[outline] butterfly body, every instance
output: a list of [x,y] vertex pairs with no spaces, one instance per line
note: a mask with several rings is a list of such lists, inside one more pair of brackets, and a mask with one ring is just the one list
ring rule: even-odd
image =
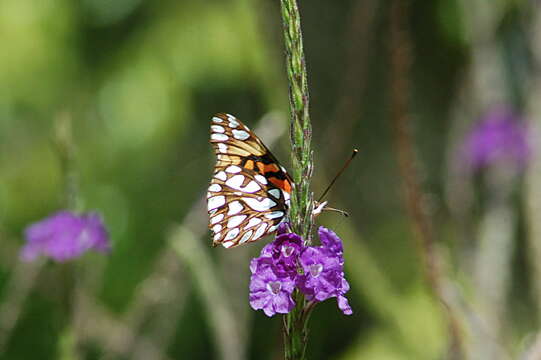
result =
[[220,244],[227,248],[258,240],[266,235],[273,233],[277,228],[279,223],[286,219],[289,207],[290,195],[293,185],[292,179],[258,137],[246,126],[239,120],[232,115],[220,113],[212,117],[210,141],[214,148],[217,158],[215,169],[207,194],[207,198],[209,218],[209,227],[213,232],[213,246]]

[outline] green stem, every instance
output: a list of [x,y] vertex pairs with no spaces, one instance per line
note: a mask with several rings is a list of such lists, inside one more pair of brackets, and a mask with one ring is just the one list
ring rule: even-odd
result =
[[63,207],[71,211],[77,210],[78,200],[78,195],[77,177],[74,165],[75,146],[74,145],[72,133],[72,123],[70,113],[64,112],[59,114],[55,120],[55,135],[54,139],[58,156],[60,161],[64,184],[64,195],[62,203]]
[[313,195],[310,189],[310,181],[313,169],[311,143],[312,130],[309,115],[309,99],[307,81],[307,75],[303,49],[302,36],[300,24],[300,16],[296,0],[281,0],[281,9],[283,24],[286,58],[286,66],[289,84],[289,95],[291,116],[290,131],[290,136],[292,147],[293,171],[293,179],[295,184],[292,194],[290,210],[290,218],[293,231],[300,235],[309,242],[311,238]]
[[[303,238],[308,245],[311,241],[313,198],[313,194],[310,190],[310,181],[313,169],[313,153],[311,149],[311,140],[312,132],[309,114],[309,98],[306,66],[304,56],[299,12],[296,0],[280,0],[283,25],[286,59],[286,64],[289,86],[289,94],[291,118],[290,129],[290,136],[292,147],[293,173],[294,187],[292,193],[289,214],[292,230]],[[284,348],[286,360],[301,360],[305,359],[308,335],[308,321],[311,307],[305,307],[305,297],[297,290],[294,295],[296,306],[290,313],[284,316]]]
[[308,336],[308,322],[312,308],[311,306],[307,307],[304,306],[305,302],[304,297],[300,292],[296,291],[294,297],[297,305],[291,312],[284,316],[284,320],[283,327],[285,360],[299,360],[306,359],[306,352]]
[[423,207],[425,195],[416,166],[418,162],[415,154],[414,139],[409,129],[412,119],[409,103],[410,85],[409,75],[411,71],[412,53],[407,17],[410,2],[402,0],[393,0],[390,9],[390,50],[391,60],[390,69],[392,116],[396,156],[403,183],[404,200],[413,230],[418,252],[422,261],[422,266],[425,278],[434,298],[440,302],[447,316],[447,323],[450,341],[448,359],[464,359],[462,331],[460,319],[456,314],[447,279],[441,268],[441,259],[436,247],[436,237],[431,216]]
[[[63,207],[70,211],[77,211],[78,195],[77,178],[74,163],[75,146],[73,140],[71,115],[67,112],[61,112],[55,120],[55,134],[54,139],[58,156],[60,161],[64,184],[64,195],[62,203]],[[62,278],[61,303],[67,318],[65,327],[59,343],[59,358],[62,360],[76,360],[80,358],[79,351],[79,341],[75,327],[74,321],[75,297],[77,277],[77,268],[75,263],[58,264],[60,273]]]

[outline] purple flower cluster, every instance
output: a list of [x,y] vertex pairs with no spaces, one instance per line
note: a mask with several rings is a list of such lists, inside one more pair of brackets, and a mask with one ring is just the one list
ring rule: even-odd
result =
[[42,255],[48,256],[56,261],[61,262],[69,260],[77,257],[89,250],[95,250],[101,252],[108,252],[110,249],[108,233],[103,224],[101,217],[96,213],[88,213],[78,215],[68,211],[60,211],[46,218],[27,227],[25,231],[26,244],[21,251],[21,258],[26,261],[31,261]]
[[259,257],[252,260],[250,266],[251,273],[250,294],[250,303],[253,309],[258,310],[262,309],[268,317],[280,313],[288,313],[296,306],[291,294],[297,288],[304,294],[306,299],[313,302],[319,302],[335,296],[338,302],[338,306],[347,316],[353,313],[344,294],[349,290],[349,285],[344,276],[343,267],[344,263],[342,241],[333,231],[320,226],[318,232],[322,246],[304,246],[302,238],[297,234],[286,231],[288,225],[282,224],[279,229],[275,241],[267,245],[263,248]]
[[505,164],[513,166],[518,170],[522,170],[527,164],[531,154],[531,146],[528,136],[528,130],[520,120],[519,116],[510,109],[501,105],[491,107],[481,119],[479,123],[473,128],[467,137],[464,148],[467,161],[470,167],[475,170],[481,169],[494,164]]

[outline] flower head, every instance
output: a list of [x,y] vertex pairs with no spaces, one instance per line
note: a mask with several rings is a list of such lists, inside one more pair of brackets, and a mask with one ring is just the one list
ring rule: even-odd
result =
[[289,276],[293,278],[297,275],[297,260],[303,248],[303,241],[301,237],[294,233],[284,233],[286,232],[279,234],[273,242],[267,245],[262,249],[261,256],[272,258],[274,270],[279,276]]
[[318,247],[308,247],[304,249],[299,259],[301,265],[303,270],[303,274],[297,277],[297,286],[310,300],[323,301],[332,297],[336,297],[338,301],[338,305],[344,314],[351,315],[352,311],[344,295],[349,289],[349,285],[345,277],[343,269],[344,260],[343,257],[343,248],[341,239],[332,231],[321,226],[318,231],[320,239],[322,245]]
[[274,269],[273,261],[271,257],[260,257],[252,261],[251,265],[252,273],[250,285],[250,304],[254,310],[262,309],[266,315],[270,317],[278,313],[289,313],[295,305],[291,295],[294,289],[295,283],[292,279],[287,276],[283,277],[278,276]]
[[475,170],[496,164],[501,164],[510,165],[520,170],[524,168],[527,164],[531,154],[531,145],[528,140],[528,130],[521,122],[518,115],[505,106],[495,106],[487,112],[469,134],[466,140],[464,150],[469,166]]
[[318,301],[323,301],[330,297],[335,296],[339,287],[341,287],[342,275],[343,274],[339,259],[323,247],[309,247],[304,250],[299,259],[303,270],[303,274],[297,277],[297,285],[306,296],[310,299],[314,299]]
[[48,256],[56,261],[61,262],[69,260],[77,257],[89,250],[95,250],[101,252],[108,252],[110,248],[108,233],[103,224],[101,217],[96,213],[88,213],[78,215],[68,211],[60,211],[46,218],[27,227],[25,231],[26,244],[21,251],[21,258],[27,261],[31,261],[42,255]]
[[317,247],[305,246],[301,237],[295,233],[287,232],[285,227],[280,231],[274,242],[267,245],[262,249],[260,257],[253,259],[250,265],[250,269],[252,274],[250,288],[250,303],[255,310],[262,309],[269,317],[277,313],[287,313],[295,306],[291,296],[295,287],[305,294],[306,298],[311,301],[322,301],[332,297],[337,298],[339,308],[348,316],[352,311],[344,295],[349,289],[349,285],[344,276],[343,267],[343,248],[341,239],[332,231],[321,226],[318,231],[322,245]]

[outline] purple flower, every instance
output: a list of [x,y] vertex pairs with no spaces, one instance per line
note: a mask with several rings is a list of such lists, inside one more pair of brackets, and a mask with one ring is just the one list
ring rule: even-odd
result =
[[303,248],[303,241],[301,237],[294,233],[287,233],[283,232],[278,235],[274,241],[263,248],[261,254],[262,257],[268,257],[272,258],[274,271],[280,276],[290,276],[291,278],[295,278],[297,274],[297,260]]
[[295,282],[289,276],[283,277],[278,276],[274,270],[273,258],[269,257],[261,257],[252,260],[251,267],[252,273],[250,285],[250,304],[254,310],[262,309],[266,315],[270,317],[278,313],[287,314],[294,308],[295,304],[291,296],[295,286]]
[[286,221],[281,221],[283,222],[279,223],[277,231],[277,236],[288,232],[291,232],[290,229],[291,228],[290,223]]
[[288,313],[295,306],[291,295],[296,287],[305,294],[307,300],[317,302],[333,297],[337,298],[338,306],[343,313],[349,315],[353,313],[345,295],[349,290],[349,285],[344,276],[343,267],[344,262],[342,240],[332,231],[321,226],[318,231],[322,246],[310,247],[305,246],[301,237],[295,233],[287,232],[287,227],[283,226],[279,231],[275,241],[267,245],[263,248],[259,257],[252,260],[250,268],[252,274],[250,288],[250,305],[257,310],[262,309],[269,316],[279,313]]
[[523,169],[527,164],[531,154],[531,145],[528,138],[528,130],[524,124],[520,121],[519,116],[508,108],[500,105],[492,107],[481,119],[479,123],[474,127],[466,139],[464,150],[467,162],[472,169],[477,170],[495,164],[501,164],[510,165],[519,170]]
[[351,315],[352,311],[344,295],[349,289],[349,285],[345,277],[343,270],[344,259],[343,258],[343,248],[341,239],[332,231],[321,226],[318,231],[322,246],[316,247],[308,247],[304,249],[300,256],[299,261],[304,273],[297,277],[297,287],[306,295],[308,299],[319,301],[323,301],[331,297],[337,297],[339,307],[344,314]]
[[342,266],[344,262],[343,255],[343,247],[341,239],[336,235],[333,231],[323,227],[319,227],[318,233],[322,246],[327,249],[332,253],[336,255],[340,260]]
[[87,213],[78,215],[68,211],[59,211],[49,217],[28,226],[25,231],[26,244],[21,251],[21,258],[26,261],[31,261],[42,255],[48,256],[56,261],[61,262],[69,260],[77,257],[89,250],[95,250],[101,252],[108,252],[110,248],[108,233],[103,224],[101,217],[96,213]]
[[336,294],[336,289],[341,287],[341,278],[342,269],[338,257],[334,256],[326,249],[322,247],[307,247],[300,256],[300,261],[304,274],[297,277],[297,285],[306,296],[310,299],[314,299],[318,301],[322,301]]
[[295,287],[295,279],[297,275],[297,259],[302,247],[302,238],[296,234],[281,232],[273,242],[267,245],[262,249],[260,257],[251,260],[250,269],[252,273],[250,285],[250,303],[253,309],[257,310],[262,309],[267,316],[272,316],[278,313],[288,313],[295,305],[291,295]]
[[346,315],[352,315],[353,313],[348,301],[347,298],[342,295],[339,295],[337,298],[338,306],[341,311]]

